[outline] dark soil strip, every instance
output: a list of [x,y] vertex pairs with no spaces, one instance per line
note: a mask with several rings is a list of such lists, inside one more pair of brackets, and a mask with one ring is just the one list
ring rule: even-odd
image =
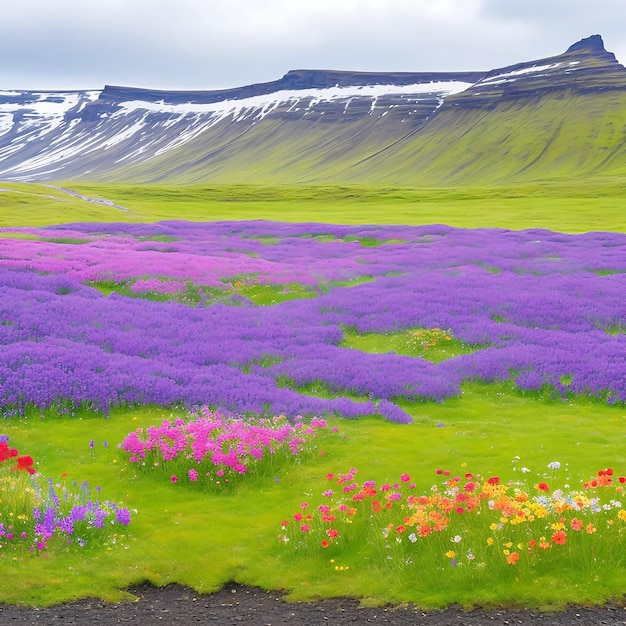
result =
[[545,613],[525,610],[481,610],[465,611],[459,608],[451,608],[438,612],[424,612],[413,607],[360,608],[358,601],[347,599],[325,600],[313,603],[287,603],[279,593],[231,584],[211,595],[202,595],[176,584],[160,588],[143,585],[128,590],[139,599],[131,603],[109,604],[93,600],[83,600],[48,608],[38,609],[0,605],[0,626],[35,624],[49,626],[75,626],[132,624],[136,626],[152,626],[158,624],[183,625],[187,626],[213,624],[224,626],[246,624],[265,626],[306,626],[364,624],[403,626],[463,626],[534,625],[547,626],[594,625],[626,626],[626,606],[582,607],[570,607],[562,612]]

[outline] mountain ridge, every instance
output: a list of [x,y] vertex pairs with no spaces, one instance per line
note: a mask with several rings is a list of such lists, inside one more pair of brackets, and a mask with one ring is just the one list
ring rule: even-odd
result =
[[102,91],[34,92],[0,91],[0,180],[19,181],[73,180],[120,182],[376,183],[410,185],[479,184],[546,176],[561,177],[625,172],[626,70],[604,46],[601,36],[593,35],[570,46],[563,54],[482,72],[356,72],[333,70],[291,70],[278,80],[228,89],[200,91],[170,91],[106,85]]

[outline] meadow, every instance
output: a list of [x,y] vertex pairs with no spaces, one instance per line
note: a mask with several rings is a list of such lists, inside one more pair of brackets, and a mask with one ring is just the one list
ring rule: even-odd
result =
[[[2,185],[0,196],[0,345],[0,394],[7,453],[0,463],[3,602],[43,605],[90,595],[116,601],[129,597],[124,589],[137,582],[180,583],[208,593],[231,581],[286,591],[293,600],[352,595],[366,603],[409,602],[428,608],[450,604],[550,606],[623,600],[626,559],[625,452],[626,350],[626,240],[621,181],[612,179],[485,189],[381,189],[361,187],[174,187]],[[50,488],[23,490],[24,481],[37,480]],[[14,500],[24,490],[27,502]]]

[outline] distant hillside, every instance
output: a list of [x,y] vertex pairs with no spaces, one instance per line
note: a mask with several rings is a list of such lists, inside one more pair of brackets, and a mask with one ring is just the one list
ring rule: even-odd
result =
[[317,70],[293,70],[277,81],[226,90],[199,92],[171,92],[108,86],[101,91],[51,92],[0,91],[0,180],[25,181],[58,180],[195,183],[361,183],[426,186],[497,183],[626,173],[626,71],[605,48],[598,34],[574,44],[564,54],[485,72],[437,73],[363,73]]

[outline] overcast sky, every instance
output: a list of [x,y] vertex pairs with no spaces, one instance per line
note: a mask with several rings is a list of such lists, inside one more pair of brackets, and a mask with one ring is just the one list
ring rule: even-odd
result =
[[105,84],[166,89],[208,89],[225,88],[278,79],[290,69],[329,69],[367,71],[440,71],[485,70],[559,54],[573,43],[592,34],[602,34],[606,49],[626,64],[626,0],[16,0],[5,1],[0,11],[0,89],[101,89]]

